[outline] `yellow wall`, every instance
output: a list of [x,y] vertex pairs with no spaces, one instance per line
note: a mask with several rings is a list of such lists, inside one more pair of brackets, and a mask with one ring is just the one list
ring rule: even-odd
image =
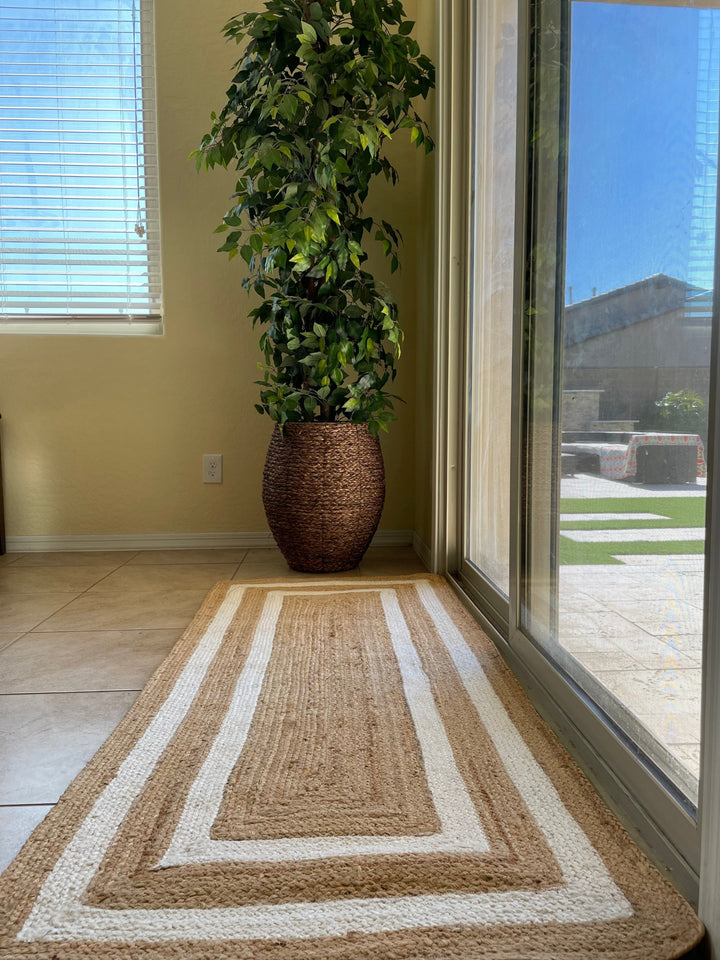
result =
[[[221,171],[198,175],[187,157],[207,128],[209,111],[219,106],[237,53],[219,34],[227,17],[255,4],[233,0],[156,0],[156,46],[165,327],[163,337],[0,336],[0,401],[7,536],[221,532],[249,532],[266,530],[260,495],[262,469],[271,421],[255,412],[258,340],[245,317],[251,303],[240,287],[242,265],[215,252],[219,240],[213,233],[232,188],[232,175]],[[420,207],[416,199],[425,160],[407,144],[392,145],[402,180],[394,191],[381,184],[371,200],[406,236],[402,273],[391,280],[408,340],[395,387],[407,401],[383,444],[388,478],[386,506],[382,524],[385,529],[413,529],[415,500],[409,468],[415,457],[416,329]],[[203,485],[201,475],[202,453],[224,454],[224,484]],[[405,7],[412,16],[416,1],[409,0]]]

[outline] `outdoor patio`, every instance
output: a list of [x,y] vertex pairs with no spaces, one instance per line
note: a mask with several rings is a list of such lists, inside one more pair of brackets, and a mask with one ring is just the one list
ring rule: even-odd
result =
[[[656,485],[619,482],[588,474],[562,480],[562,502],[574,501],[575,512],[561,514],[561,535],[576,544],[611,544],[613,563],[563,563],[560,568],[559,638],[560,645],[633,714],[638,722],[641,742],[644,728],[672,755],[663,764],[688,790],[696,795],[699,766],[704,554],[698,553],[667,553],[669,543],[700,548],[704,539],[704,527],[661,526],[668,518],[652,503],[662,498],[705,498],[705,480],[698,480],[696,484]],[[643,499],[643,510],[594,511],[592,501],[604,499]],[[597,529],[577,529],[581,521],[594,521]],[[588,513],[577,513],[579,500],[588,500]],[[574,529],[562,526],[574,521]]]

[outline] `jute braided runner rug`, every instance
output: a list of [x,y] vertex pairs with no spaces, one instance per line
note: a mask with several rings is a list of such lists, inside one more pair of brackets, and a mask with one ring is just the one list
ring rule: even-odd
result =
[[492,645],[439,577],[420,576],[219,583],[120,726],[34,834],[0,880],[0,958],[66,959],[269,960],[506,960],[578,958],[668,960],[682,956],[703,934],[696,916],[634,846],[530,705]]

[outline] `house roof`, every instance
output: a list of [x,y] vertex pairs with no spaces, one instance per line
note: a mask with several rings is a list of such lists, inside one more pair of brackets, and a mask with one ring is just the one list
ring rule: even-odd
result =
[[566,346],[570,346],[683,308],[694,318],[708,322],[712,300],[712,292],[664,274],[658,274],[585,300],[566,305],[564,315],[564,340]]

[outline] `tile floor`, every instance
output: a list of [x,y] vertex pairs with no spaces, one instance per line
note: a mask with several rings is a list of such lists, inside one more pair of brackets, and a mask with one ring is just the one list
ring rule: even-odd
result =
[[[31,832],[127,712],[147,680],[172,647],[194,615],[209,589],[219,580],[303,575],[290,572],[277,549],[6,554],[0,557],[0,872],[9,863]],[[371,548],[359,568],[343,576],[402,574],[424,571],[424,566],[410,547],[404,548]]]

